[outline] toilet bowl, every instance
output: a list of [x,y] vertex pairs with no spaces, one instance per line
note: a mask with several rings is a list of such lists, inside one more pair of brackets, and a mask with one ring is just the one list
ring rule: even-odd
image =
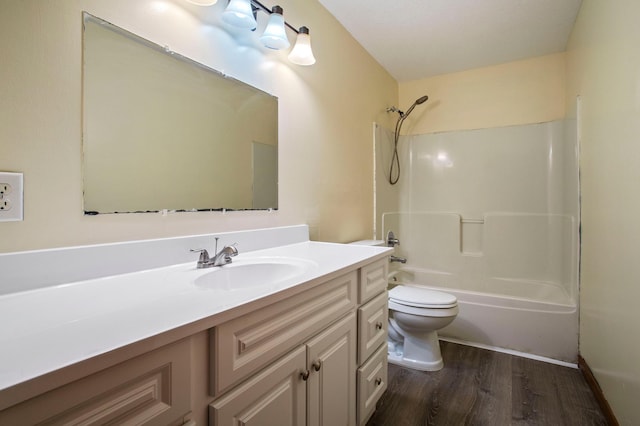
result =
[[418,287],[400,285],[389,291],[389,322],[388,359],[390,363],[422,371],[437,371],[444,367],[439,344],[437,331],[451,323],[458,313],[457,298],[450,294]]

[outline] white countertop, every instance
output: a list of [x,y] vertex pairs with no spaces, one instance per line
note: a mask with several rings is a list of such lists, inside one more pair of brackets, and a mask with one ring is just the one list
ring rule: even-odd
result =
[[0,296],[0,390],[142,340],[206,318],[219,318],[218,324],[229,318],[229,314],[234,308],[271,296],[269,303],[276,301],[275,297],[287,298],[297,286],[318,284],[322,278],[338,272],[345,272],[390,254],[390,248],[313,242],[306,241],[277,247],[243,253],[234,258],[234,262],[239,263],[267,257],[297,258],[311,265],[302,275],[273,284],[246,289],[216,290],[194,285],[194,279],[211,271],[211,269],[196,269],[196,261],[192,262],[8,294]]

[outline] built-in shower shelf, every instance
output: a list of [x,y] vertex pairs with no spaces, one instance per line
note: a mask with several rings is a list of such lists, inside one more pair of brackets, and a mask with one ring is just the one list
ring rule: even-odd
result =
[[484,219],[467,219],[461,218],[461,223],[466,224],[484,224]]
[[462,255],[469,256],[483,256],[483,231],[484,219],[467,219],[460,217],[460,251]]

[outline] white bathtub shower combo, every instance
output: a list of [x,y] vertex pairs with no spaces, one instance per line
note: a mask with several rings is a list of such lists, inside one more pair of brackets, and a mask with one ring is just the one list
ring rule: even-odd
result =
[[444,339],[509,350],[571,363],[577,360],[578,310],[579,208],[577,142],[573,123],[557,121],[539,124],[402,137],[403,150],[400,154],[405,172],[395,187],[389,186],[384,177],[385,150],[390,138],[389,132],[376,125],[376,199],[377,237],[381,238],[392,230],[401,243],[395,249],[395,255],[407,259],[406,263],[391,263],[389,284],[423,288],[445,292],[457,298],[459,312],[456,319],[439,332]]

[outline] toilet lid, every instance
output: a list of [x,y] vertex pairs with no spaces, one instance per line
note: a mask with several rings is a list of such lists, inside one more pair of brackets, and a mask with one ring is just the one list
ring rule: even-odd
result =
[[443,309],[457,306],[457,298],[453,295],[443,292],[423,288],[407,286],[398,286],[389,291],[389,299],[396,303],[408,306],[429,308],[434,309],[441,308]]

